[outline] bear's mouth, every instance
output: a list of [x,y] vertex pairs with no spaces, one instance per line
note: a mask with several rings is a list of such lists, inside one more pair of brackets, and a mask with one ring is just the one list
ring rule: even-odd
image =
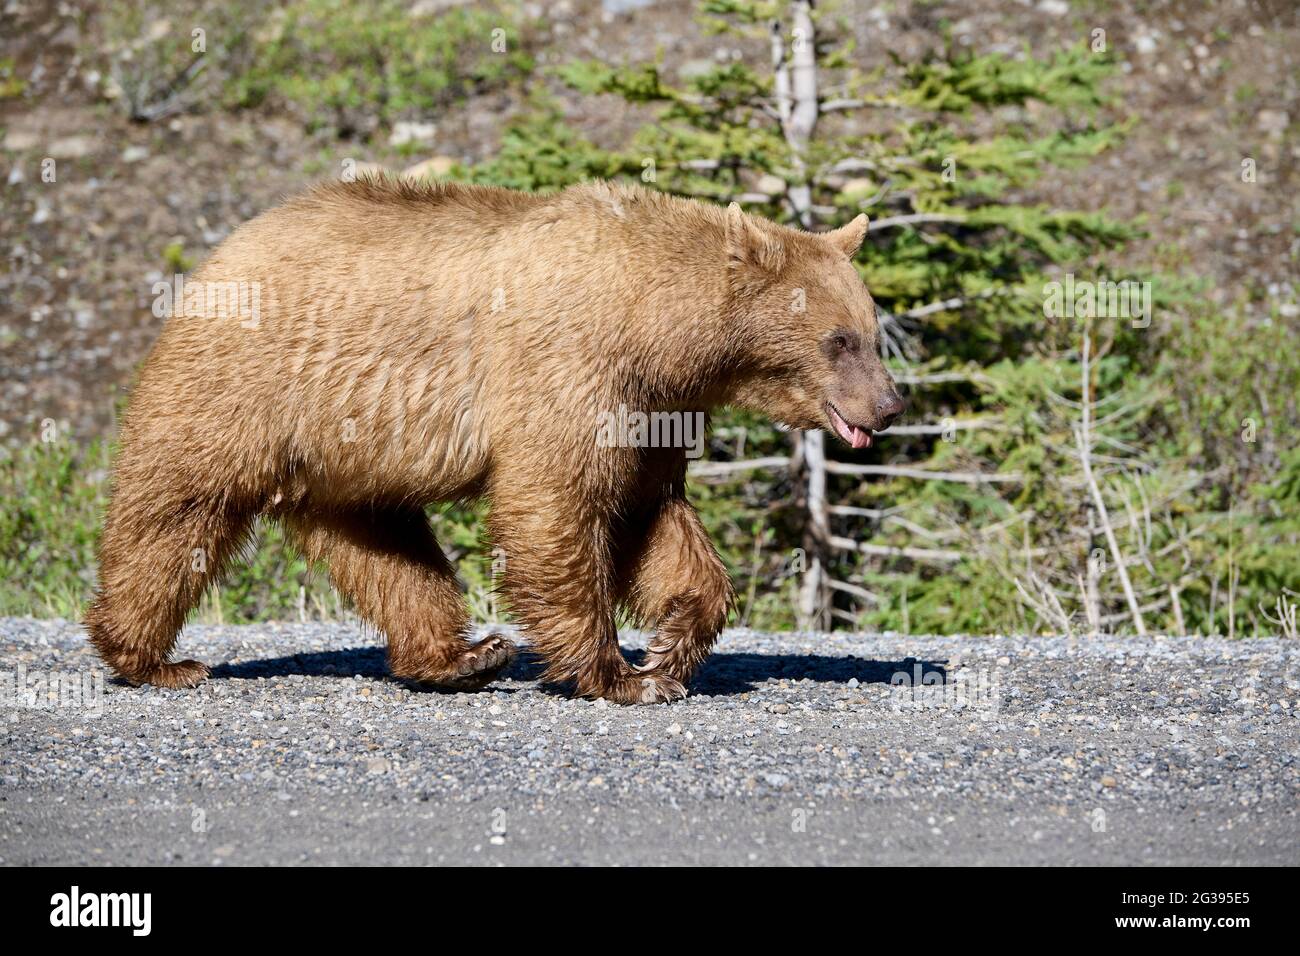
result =
[[872,443],[872,433],[871,429],[851,424],[847,420],[829,400],[826,404],[826,409],[833,428],[840,438],[856,449],[869,448]]

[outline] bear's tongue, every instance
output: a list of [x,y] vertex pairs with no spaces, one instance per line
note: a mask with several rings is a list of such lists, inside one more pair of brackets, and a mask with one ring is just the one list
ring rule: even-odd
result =
[[833,424],[840,437],[856,449],[860,449],[870,447],[872,440],[870,431],[848,424],[832,406],[830,411]]

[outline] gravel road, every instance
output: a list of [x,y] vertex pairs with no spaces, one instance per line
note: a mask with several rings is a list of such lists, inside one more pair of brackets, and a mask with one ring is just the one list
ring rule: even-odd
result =
[[[7,864],[501,863],[1292,864],[1300,863],[1300,643],[1279,640],[957,637],[727,633],[684,703],[634,709],[568,698],[536,681],[537,665],[525,657],[487,693],[454,696],[414,691],[385,678],[382,649],[356,625],[320,623],[188,628],[180,651],[216,666],[212,679],[195,692],[129,688],[106,679],[77,626],[64,622],[0,619],[4,702],[0,778],[0,862]],[[61,684],[61,704],[36,707],[11,693],[72,676]]]

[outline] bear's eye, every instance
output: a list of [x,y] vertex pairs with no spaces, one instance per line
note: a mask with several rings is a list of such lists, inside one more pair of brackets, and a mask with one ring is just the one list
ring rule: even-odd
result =
[[857,334],[849,331],[841,330],[831,334],[828,343],[833,354],[846,353],[856,353],[860,347],[860,340]]

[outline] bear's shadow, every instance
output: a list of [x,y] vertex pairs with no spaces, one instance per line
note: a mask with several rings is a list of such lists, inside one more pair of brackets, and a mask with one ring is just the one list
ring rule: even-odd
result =
[[[754,690],[768,680],[809,680],[820,683],[845,684],[855,677],[860,684],[890,684],[901,674],[914,681],[919,677],[926,685],[947,683],[946,660],[921,660],[910,658],[894,661],[812,654],[766,654],[718,651],[712,654],[696,674],[690,685],[692,695],[727,696]],[[223,664],[213,667],[210,678],[254,679],[291,676],[389,678],[384,650],[377,647],[361,647]],[[503,676],[508,681],[538,681],[543,669],[541,660],[522,648]],[[634,665],[641,663],[645,651],[624,648],[624,656]],[[497,680],[489,689],[511,692],[517,688]],[[561,688],[543,685],[548,692],[564,693]]]

